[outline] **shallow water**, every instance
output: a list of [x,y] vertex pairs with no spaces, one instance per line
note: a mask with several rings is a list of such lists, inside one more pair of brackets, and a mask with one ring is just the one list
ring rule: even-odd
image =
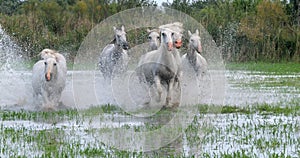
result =
[[[188,129],[177,139],[159,150],[144,152],[143,155],[152,157],[155,155],[160,157],[169,155],[188,156],[196,155],[213,157],[216,156],[237,154],[246,155],[252,157],[269,157],[273,154],[281,155],[285,157],[290,156],[295,157],[299,156],[300,130],[300,118],[297,116],[292,116],[276,115],[278,116],[253,114],[249,115],[232,113],[234,114],[217,114],[197,115],[197,121],[193,121]],[[72,156],[89,157],[81,152],[88,150],[94,149],[106,155],[120,156],[134,153],[130,152],[126,152],[119,154],[115,149],[111,149],[108,144],[98,141],[102,134],[106,134],[106,130],[119,128],[123,131],[140,129],[144,129],[147,123],[147,119],[136,120],[129,116],[117,115],[112,117],[112,114],[105,114],[99,119],[81,118],[78,120],[68,120],[61,122],[51,123],[21,120],[1,121],[0,140],[3,151],[0,153],[1,157],[21,155],[28,156],[41,156],[50,151],[56,154],[56,150],[44,149],[44,146],[50,145],[46,143],[51,143],[61,149],[64,154],[68,150]],[[134,145],[136,140],[132,139],[128,141]],[[119,139],[115,137],[109,137],[111,141]],[[22,143],[22,148],[19,147]]]
[[[100,73],[96,71],[69,71],[68,74],[66,87],[62,94],[61,101],[67,106],[73,108],[84,109],[91,106],[107,104],[119,104],[124,102],[128,105],[134,104],[137,106],[142,102],[142,98],[147,99],[148,95],[143,95],[147,93],[141,86],[136,86],[138,83],[137,79],[129,76],[129,78],[115,81],[111,83],[104,81]],[[300,97],[300,89],[292,85],[282,86],[264,86],[264,83],[276,82],[280,83],[281,79],[288,80],[300,80],[300,74],[282,75],[264,74],[255,73],[248,71],[226,71],[225,73],[228,84],[225,85],[225,91],[224,104],[229,105],[244,106],[257,103],[275,103],[288,101]],[[31,71],[18,71],[8,72],[2,71],[0,74],[0,97],[1,107],[11,108],[9,110],[18,110],[22,108],[26,110],[32,110],[31,106],[32,102]],[[211,103],[215,104],[222,103],[222,102],[212,96]],[[214,87],[216,92],[217,94],[218,88]],[[258,84],[254,86],[251,86],[252,83]],[[128,109],[130,112],[130,107],[123,107]]]
[[[282,84],[278,86],[276,83],[284,82],[286,80],[291,80],[300,81],[300,74],[280,75],[275,75],[271,73],[262,72],[242,71],[226,71],[226,76],[228,80],[228,84],[226,90],[225,105],[246,106],[250,104],[263,103],[273,104],[271,103],[285,102],[300,97],[300,88],[295,85],[286,85]],[[264,86],[269,84],[271,86]]]
[[[192,125],[173,142],[159,150],[144,152],[144,156],[151,156],[156,155],[165,156],[170,154],[174,155],[185,156],[197,155],[200,156],[206,155],[211,157],[244,152],[246,156],[267,157],[273,154],[283,154],[283,156],[295,156],[299,155],[298,149],[300,143],[299,116],[269,115],[252,114],[248,115],[232,113],[234,114],[213,114],[197,115],[197,121],[185,123]],[[168,119],[158,118],[154,121],[141,117],[134,117],[129,115],[111,113],[111,114],[78,117],[77,119],[48,120],[40,120],[36,121],[28,120],[10,120],[0,121],[1,133],[0,140],[3,145],[1,157],[22,155],[29,156],[40,156],[45,155],[44,143],[40,139],[45,139],[44,134],[51,136],[46,141],[57,146],[63,150],[72,150],[72,155],[81,156],[85,157],[83,152],[92,149],[96,149],[104,153],[105,155],[124,156],[124,152],[118,155],[114,149],[111,149],[109,143],[100,141],[107,140],[105,141],[119,140],[112,137],[109,139],[100,138],[109,134],[105,132],[99,132],[103,130],[120,129],[124,132],[147,129],[150,124],[158,124],[165,125]],[[225,104],[232,105],[243,106],[252,105],[258,103],[273,103],[284,102],[292,99],[299,98],[300,91],[295,87],[291,86],[275,87],[254,87],[248,86],[248,83],[257,82],[269,82],[269,78],[283,78],[300,79],[300,74],[296,74],[281,76],[270,74],[261,74],[245,71],[225,71],[226,77],[229,82],[226,86],[225,100]],[[101,75],[94,72],[70,71],[68,74],[67,85],[62,97],[62,101],[65,105],[83,110],[93,106],[95,102],[99,105],[109,103],[113,104],[118,103],[115,99],[109,85],[94,84],[94,82],[102,79]],[[0,98],[2,109],[15,110],[19,111],[20,109],[31,110],[33,108],[30,104],[32,91],[31,84],[31,71],[16,71],[12,73],[1,73],[0,92]],[[86,76],[86,74],[90,74],[94,76],[94,81],[89,78],[77,78],[79,82],[86,83],[90,83],[90,86],[96,86],[96,90],[95,94],[88,94],[81,86],[82,95],[87,96],[100,94],[96,100],[89,100],[89,103],[83,104],[75,104],[73,90],[72,73],[76,73],[80,76]],[[133,138],[128,143],[134,144],[138,142],[145,145],[154,143],[142,139],[138,141]],[[36,140],[31,137],[42,137]],[[23,148],[19,148],[19,144],[23,144]],[[32,138],[32,142],[27,140]],[[199,137],[201,141],[197,140]]]

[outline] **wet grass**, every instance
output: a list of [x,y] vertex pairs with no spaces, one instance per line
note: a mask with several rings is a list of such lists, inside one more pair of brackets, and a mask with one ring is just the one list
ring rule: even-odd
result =
[[249,90],[252,89],[260,91],[269,92],[273,91],[275,93],[298,94],[300,93],[300,63],[242,63],[227,63],[227,69],[231,70],[228,77],[229,82],[235,87]]
[[[14,157],[67,157],[166,157],[189,157],[195,154],[202,157],[213,157],[217,155],[223,157],[240,157],[265,156],[269,157],[278,156],[292,156],[300,153],[288,153],[288,150],[294,150],[295,146],[300,145],[300,135],[296,135],[300,130],[298,117],[300,114],[300,100],[294,100],[287,104],[295,104],[295,106],[283,106],[279,104],[274,105],[266,104],[259,104],[246,107],[228,106],[223,106],[220,113],[211,112],[208,105],[199,105],[199,115],[195,116],[188,128],[184,130],[185,140],[191,151],[196,150],[189,155],[184,154],[182,147],[184,143],[181,136],[176,141],[157,151],[148,152],[144,153],[119,150],[108,146],[94,139],[94,129],[84,128],[80,128],[80,123],[74,126],[66,125],[62,125],[58,126],[59,123],[77,120],[79,122],[85,119],[78,116],[83,114],[89,117],[102,114],[119,116],[125,114],[117,106],[109,105],[98,107],[93,107],[84,111],[68,110],[53,112],[27,112],[23,111],[15,112],[1,111],[0,140],[1,145],[0,155],[4,155]],[[45,119],[36,123],[43,125],[48,127],[40,128],[21,125],[8,127],[4,121],[22,121],[27,120],[35,122],[41,117]],[[161,127],[161,124],[156,124],[149,122],[142,126],[136,126],[128,125],[121,127],[127,129],[134,128],[136,132],[154,130]],[[227,150],[227,145],[220,146],[224,141],[229,143],[229,146],[243,146],[241,147],[232,148],[232,150]],[[62,118],[54,124],[44,120],[55,118]],[[214,119],[208,119],[212,124],[205,124],[205,119],[211,117]],[[270,136],[263,138],[263,133]],[[283,148],[282,152],[276,152],[281,148]],[[161,112],[163,116],[167,112]],[[20,144],[23,147],[19,148]]]
[[[219,114],[217,113],[225,114],[229,114],[233,113],[251,115],[251,114],[270,115],[285,115],[300,116],[300,98],[295,98],[288,101],[284,101],[276,103],[269,104],[267,103],[262,103],[250,104],[246,106],[236,106],[228,105],[222,106],[202,105],[198,105],[198,109],[200,114]],[[208,109],[221,109],[220,111],[218,110],[214,112]]]
[[273,76],[269,74],[263,78],[255,80],[253,79],[246,81],[231,81],[234,82],[239,82],[234,84],[235,87],[248,88],[253,88],[259,90],[270,89],[279,88],[283,88],[279,90],[282,92],[293,93],[293,92],[285,90],[286,89],[291,89],[291,87],[294,92],[300,92],[300,76],[296,76],[282,77],[278,78],[278,76]]
[[20,110],[22,111],[0,111],[0,120],[2,121],[21,120],[28,120],[37,121],[42,119],[45,120],[53,120],[54,118],[59,121],[60,120],[64,120],[68,119],[71,120],[77,117],[78,117],[78,111],[75,109],[71,109],[69,110],[64,110],[49,112],[42,112],[44,111],[35,112]]
[[274,63],[256,62],[250,62],[246,63],[227,63],[226,65],[226,69],[231,70],[238,70],[249,71],[253,71],[253,73],[258,72],[269,73],[278,74],[276,75],[285,74],[300,73],[300,63],[286,62],[288,63]]

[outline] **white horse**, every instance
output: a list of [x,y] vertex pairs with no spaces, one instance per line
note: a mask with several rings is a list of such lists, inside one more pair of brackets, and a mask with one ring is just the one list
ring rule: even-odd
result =
[[149,51],[156,50],[157,50],[160,44],[160,37],[159,30],[157,29],[151,29],[153,30],[147,29],[148,34],[149,32],[148,37],[149,47]]
[[172,31],[172,35],[173,45],[176,49],[173,49],[173,53],[176,60],[177,66],[178,66],[178,70],[176,76],[176,82],[178,85],[178,89],[179,87],[179,80],[182,74],[181,69],[181,59],[179,50],[181,47],[183,43],[182,42],[182,38],[184,29],[183,28],[183,24],[179,22],[173,22],[175,23],[166,24],[159,27],[159,28],[163,28],[170,29]]
[[65,87],[67,71],[66,62],[65,58],[60,54],[53,50],[47,49],[46,49],[41,52],[41,57],[45,59],[41,60],[34,64],[33,69],[33,73],[32,86],[34,91],[33,96],[34,101],[38,101],[38,96],[41,95],[43,99],[43,108],[47,108],[54,109],[59,105],[59,101],[61,97],[61,94]]
[[[156,86],[158,97],[158,101],[161,101],[161,97],[163,89],[162,84],[166,86],[167,90],[166,106],[169,106],[169,102],[171,99],[174,83],[176,79],[178,72],[180,63],[178,61],[176,53],[178,51],[174,51],[174,43],[173,41],[174,31],[166,27],[159,27],[160,31],[160,36],[161,42],[160,47],[156,50],[149,52],[142,56],[140,61],[138,65],[137,74],[144,77],[146,83],[150,86],[154,84]],[[178,42],[181,43],[181,41]]]
[[198,77],[201,77],[207,73],[208,69],[207,62],[205,58],[201,55],[199,54],[202,52],[201,37],[200,39],[198,28],[194,34],[192,34],[189,30],[188,33],[189,37],[189,42],[188,49],[187,53],[182,56],[182,65],[192,67]]
[[121,26],[121,29],[117,29],[116,27],[113,27],[114,33],[114,40],[109,44],[105,47],[100,55],[99,62],[100,71],[101,71],[105,79],[111,79],[116,74],[124,73],[126,71],[128,62],[128,55],[126,50],[130,49],[127,41],[126,38],[125,26]]
[[[178,50],[182,45],[183,28],[183,24],[179,22],[175,22],[168,24],[162,25],[158,28],[163,28],[168,29],[172,31],[172,36],[173,46],[177,48],[178,49],[173,49],[173,53],[176,59],[176,63],[178,63],[178,67],[179,67],[176,77],[176,82],[179,89],[179,82],[177,82],[181,75],[181,67],[180,69],[181,59],[180,54]],[[149,33],[148,37],[149,43],[150,51],[155,50],[159,47],[160,43],[159,44],[160,40],[160,34],[159,29],[155,29],[149,30],[148,28],[147,32]]]

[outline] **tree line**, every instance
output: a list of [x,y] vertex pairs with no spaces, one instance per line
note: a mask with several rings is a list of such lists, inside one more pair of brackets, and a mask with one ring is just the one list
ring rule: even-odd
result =
[[[181,11],[189,15],[201,23],[211,35],[221,49],[223,57],[227,61],[263,61],[276,62],[289,61],[300,62],[300,4],[299,0],[212,0],[175,0],[171,3],[162,3],[163,6]],[[7,33],[25,49],[28,57],[34,58],[39,51],[46,47],[71,52],[76,52],[87,33],[97,24],[106,18],[121,11],[132,8],[144,6],[157,6],[156,2],[152,0],[18,0],[12,1],[0,0],[0,14],[1,24]]]

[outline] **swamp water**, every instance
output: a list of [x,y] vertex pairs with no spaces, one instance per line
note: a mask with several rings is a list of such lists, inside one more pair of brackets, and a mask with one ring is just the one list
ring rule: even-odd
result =
[[[239,157],[246,156],[254,157],[287,156],[296,157],[300,155],[300,136],[299,115],[293,113],[283,114],[261,114],[260,111],[247,113],[239,112],[224,113],[216,112],[198,112],[191,122],[187,122],[188,126],[182,130],[182,134],[169,143],[158,149],[144,152],[125,150],[119,150],[100,141],[101,134],[107,134],[106,130],[119,129],[132,132],[149,131],[155,130],[166,124],[175,115],[173,111],[164,113],[163,111],[154,117],[134,117],[125,112],[120,108],[110,105],[96,107],[92,104],[96,101],[98,105],[111,104],[117,104],[112,88],[106,84],[95,84],[95,81],[104,82],[99,72],[75,71],[69,71],[66,88],[63,93],[62,103],[71,109],[58,112],[37,112],[31,104],[32,100],[31,73],[30,68],[18,69],[18,63],[23,63],[25,59],[21,55],[21,49],[0,29],[1,42],[0,47],[1,62],[0,83],[0,104],[1,108],[0,137],[0,157],[18,156],[37,157],[45,156],[58,157],[68,156],[83,157],[99,156],[106,157],[136,157],[141,156],[158,157],[173,155],[188,157],[194,155],[212,157],[230,155]],[[273,107],[299,106],[300,89],[292,84],[300,81],[300,74],[293,74],[277,75],[265,72],[235,71],[224,71],[227,81],[224,101],[225,105],[241,107],[258,106],[262,104]],[[83,87],[77,87],[82,92],[75,95],[84,97],[83,101],[74,99],[74,77],[74,73],[81,77],[91,73],[94,78],[88,82],[98,90],[91,94],[87,93]],[[152,140],[144,140],[142,145],[137,143],[136,147],[150,145]],[[127,143],[135,146],[135,140],[129,139]],[[116,139],[119,135],[106,135],[111,136],[111,140]],[[87,97],[98,94],[96,99]],[[89,78],[80,78],[79,83]]]

